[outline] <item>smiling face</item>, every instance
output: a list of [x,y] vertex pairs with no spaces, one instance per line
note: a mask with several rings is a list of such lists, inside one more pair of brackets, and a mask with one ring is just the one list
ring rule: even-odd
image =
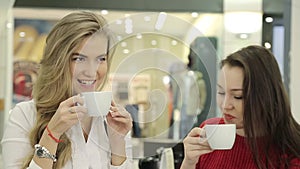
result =
[[236,124],[237,128],[237,133],[241,134],[239,135],[244,135],[243,122],[243,112],[244,114],[243,105],[243,81],[244,77],[243,70],[242,68],[236,66],[232,67],[227,64],[225,64],[219,73],[218,79],[217,96],[217,103],[221,111],[225,121],[225,123]]
[[104,82],[105,78],[108,68],[107,55],[108,51],[108,39],[102,34],[98,34],[89,37],[84,40],[80,46],[79,49],[74,52],[71,59],[71,67],[72,75],[73,83],[72,81],[73,91],[74,95],[84,92],[94,91]]

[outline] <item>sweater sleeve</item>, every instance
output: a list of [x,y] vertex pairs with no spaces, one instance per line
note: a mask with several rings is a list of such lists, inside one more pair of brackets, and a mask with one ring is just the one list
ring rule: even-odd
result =
[[9,114],[9,118],[7,123],[5,129],[1,144],[2,144],[2,150],[4,169],[18,169],[22,166],[24,158],[28,156],[31,153],[33,153],[33,148],[30,143],[29,136],[28,136],[33,123],[33,116],[34,112],[30,107],[30,102],[26,102],[15,105],[17,106],[11,110]]
[[300,158],[295,158],[291,160],[289,169],[299,169],[300,167]]

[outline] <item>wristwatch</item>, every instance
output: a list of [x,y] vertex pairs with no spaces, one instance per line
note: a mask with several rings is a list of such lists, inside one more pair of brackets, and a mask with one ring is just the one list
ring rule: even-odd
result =
[[57,161],[56,156],[51,154],[46,148],[38,144],[37,144],[33,147],[35,147],[35,155],[40,158],[48,158],[52,160],[54,161],[52,162],[56,162]]

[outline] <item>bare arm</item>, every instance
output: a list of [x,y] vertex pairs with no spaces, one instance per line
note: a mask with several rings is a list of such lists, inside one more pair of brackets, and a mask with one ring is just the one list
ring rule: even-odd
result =
[[132,119],[129,113],[123,107],[116,105],[113,101],[110,110],[110,112],[107,117],[108,125],[108,132],[112,151],[111,162],[112,165],[117,166],[121,165],[126,159],[126,150],[125,137],[127,133],[131,130],[132,126]]

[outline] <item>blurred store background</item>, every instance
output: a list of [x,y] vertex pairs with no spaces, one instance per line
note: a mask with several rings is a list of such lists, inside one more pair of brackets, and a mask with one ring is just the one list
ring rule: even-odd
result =
[[[296,48],[300,38],[300,22],[294,18],[300,14],[300,3],[296,0],[195,0],[185,1],[177,0],[153,1],[139,0],[107,1],[101,0],[72,1],[65,0],[42,1],[0,0],[0,75],[0,134],[2,138],[4,126],[9,114],[9,110],[18,102],[31,99],[31,91],[36,75],[39,62],[42,56],[46,36],[57,20],[74,10],[91,10],[101,13],[106,18],[116,35],[116,52],[113,61],[110,80],[115,100],[125,106],[132,115],[134,120],[133,136],[134,140],[134,155],[138,159],[156,155],[160,147],[175,147],[178,166],[183,155],[180,143],[182,139],[193,126],[197,126],[204,120],[209,117],[219,116],[216,106],[215,91],[218,61],[228,54],[244,46],[251,44],[260,44],[272,50],[277,58],[286,87],[289,93],[295,118],[300,122],[300,107],[296,103],[300,96],[299,85],[299,80],[295,74],[298,68],[300,48]],[[185,109],[185,104],[195,101],[193,110]],[[200,100],[188,100],[195,91]],[[186,88],[185,78],[192,76],[192,81]],[[0,169],[1,165],[1,152],[0,154]]]

